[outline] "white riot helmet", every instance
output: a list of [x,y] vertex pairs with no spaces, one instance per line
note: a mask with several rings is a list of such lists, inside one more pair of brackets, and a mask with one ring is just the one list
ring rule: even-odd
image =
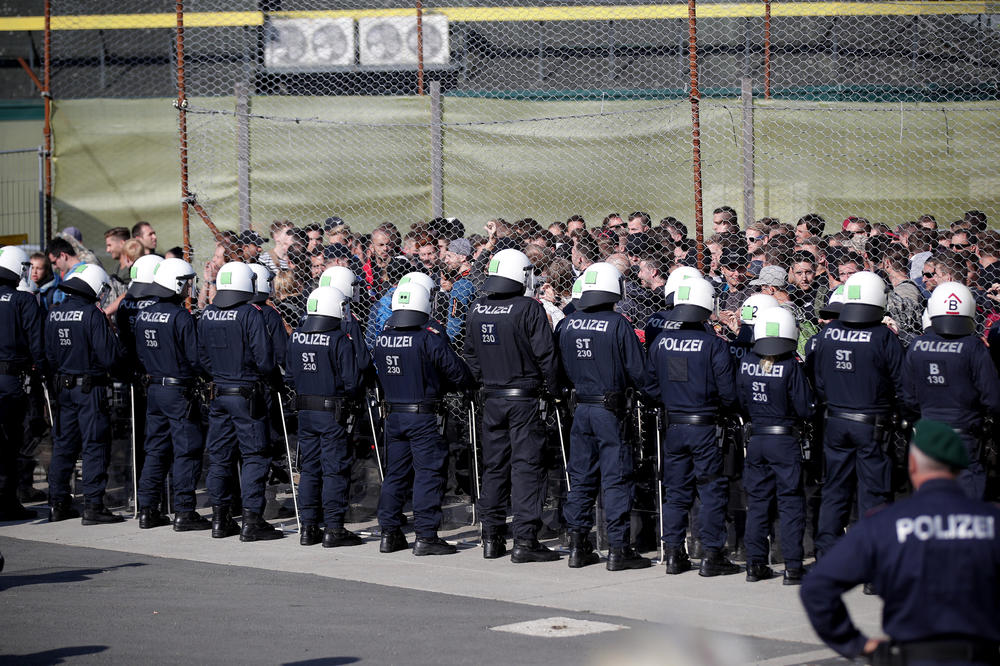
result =
[[155,268],[153,282],[148,288],[148,295],[163,298],[170,298],[185,295],[189,281],[195,279],[195,272],[192,266],[185,260],[178,258],[170,258],[162,261]]
[[692,323],[705,321],[713,313],[715,306],[715,291],[713,285],[707,280],[701,277],[689,279],[679,286],[674,294],[674,305],[670,318],[675,321]]
[[688,266],[679,266],[670,272],[664,287],[664,297],[667,298],[674,294],[678,286],[694,278],[703,277],[701,272],[696,268]]
[[769,308],[778,307],[779,303],[774,297],[769,295],[759,293],[750,296],[744,302],[740,310],[740,318],[742,325],[754,326],[760,313]]
[[438,289],[438,285],[431,276],[419,271],[412,271],[403,276],[399,281],[398,286],[404,286],[413,283],[421,285],[433,296],[434,292]]
[[606,262],[597,262],[589,266],[582,275],[581,295],[578,304],[580,308],[584,310],[601,305],[616,303],[621,300],[624,289],[622,275],[616,267]]
[[309,295],[307,300],[305,318],[300,328],[302,332],[323,332],[339,328],[341,320],[344,315],[344,309],[347,298],[344,294],[334,287],[322,286],[313,290]]
[[396,288],[392,298],[392,313],[386,322],[386,327],[407,328],[421,326],[428,321],[431,307],[430,298],[430,292],[423,286],[416,282],[411,282]]
[[221,308],[227,308],[249,302],[254,296],[256,292],[256,274],[247,264],[240,262],[228,262],[219,269],[216,281],[217,292],[212,304]]
[[483,287],[484,291],[496,294],[519,294],[533,289],[533,267],[529,258],[521,251],[511,248],[498,251],[490,260],[487,271],[488,276]]
[[80,295],[86,298],[96,301],[102,300],[105,294],[110,288],[110,280],[108,275],[101,267],[94,264],[79,264],[69,273],[59,287],[63,291]]
[[253,264],[249,264],[250,269],[253,271],[256,277],[256,291],[250,302],[258,304],[264,303],[273,294],[273,289],[272,285],[274,276],[268,268],[258,263]]
[[838,320],[848,323],[861,324],[878,323],[883,319],[887,302],[886,285],[883,279],[873,272],[861,271],[849,277],[844,284],[845,299]]
[[359,283],[356,276],[349,268],[342,266],[333,266],[328,268],[322,273],[319,283],[319,287],[334,287],[351,300],[357,301],[359,297]]
[[924,333],[930,332],[932,329],[932,322],[930,316],[926,307],[925,307],[922,314],[921,323],[921,327]]
[[975,330],[975,317],[976,305],[971,289],[957,282],[945,282],[936,287],[928,300],[926,311],[930,319],[934,332],[943,335],[963,336],[972,334]]
[[754,327],[754,341],[753,352],[762,356],[777,356],[794,351],[798,346],[799,329],[794,316],[787,310],[779,306],[759,310]]
[[130,271],[130,277],[131,281],[127,290],[127,295],[137,299],[151,297],[150,287],[153,283],[156,268],[164,259],[157,255],[150,254],[139,257],[132,265]]
[[841,283],[830,295],[827,304],[821,307],[819,311],[819,317],[826,320],[838,319],[845,300],[845,287]]
[[579,300],[582,295],[583,283],[583,275],[580,275],[574,282],[572,286],[571,293],[571,300],[575,305],[579,305]]
[[30,262],[27,254],[22,248],[15,246],[5,246],[0,249],[0,278],[15,283],[26,277],[30,266]]

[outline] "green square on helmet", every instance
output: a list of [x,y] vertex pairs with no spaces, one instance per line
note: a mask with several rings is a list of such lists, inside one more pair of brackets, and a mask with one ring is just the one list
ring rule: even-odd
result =
[[316,298],[312,298],[307,300],[307,312],[316,312],[318,308],[318,302]]
[[219,284],[226,285],[232,285],[232,276],[231,272],[227,271],[219,275]]

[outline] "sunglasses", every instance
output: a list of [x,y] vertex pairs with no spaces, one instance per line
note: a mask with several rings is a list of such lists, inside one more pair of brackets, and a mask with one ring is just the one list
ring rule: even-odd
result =
[[922,275],[926,278],[930,278],[935,276],[935,273],[933,272],[923,272]]
[[972,243],[952,243],[950,247],[954,250],[959,250],[971,247]]

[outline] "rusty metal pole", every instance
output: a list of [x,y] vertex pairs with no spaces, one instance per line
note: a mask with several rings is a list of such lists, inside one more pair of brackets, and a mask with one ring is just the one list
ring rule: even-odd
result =
[[186,122],[186,112],[187,104],[184,71],[184,15],[183,0],[177,0],[176,9],[177,30],[176,35],[176,57],[178,98],[175,105],[179,113],[180,174],[181,179],[183,251],[184,259],[190,262],[191,258],[190,245],[188,172],[188,142]]
[[692,122],[693,174],[694,186],[696,241],[696,256],[698,269],[704,272],[704,240],[703,217],[702,182],[699,103],[700,95],[698,87],[697,31],[696,16],[696,0],[688,0],[689,37],[690,98]]
[[422,0],[416,0],[416,27],[417,49],[418,66],[417,73],[417,86],[419,95],[424,97],[424,66],[423,43],[423,16]]
[[764,87],[765,99],[770,99],[771,95],[771,4],[770,0],[765,0],[764,7]]
[[52,197],[53,191],[52,180],[52,140],[51,117],[51,0],[44,0],[44,41],[43,52],[44,64],[43,75],[44,87],[42,93],[44,109],[43,137],[44,141],[44,205],[45,234],[44,245],[52,236]]

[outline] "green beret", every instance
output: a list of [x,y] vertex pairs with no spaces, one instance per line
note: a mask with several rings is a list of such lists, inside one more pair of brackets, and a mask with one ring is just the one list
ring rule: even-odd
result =
[[929,419],[920,419],[915,425],[912,442],[918,449],[931,458],[953,468],[963,469],[968,467],[970,463],[965,445],[953,428],[942,422]]

